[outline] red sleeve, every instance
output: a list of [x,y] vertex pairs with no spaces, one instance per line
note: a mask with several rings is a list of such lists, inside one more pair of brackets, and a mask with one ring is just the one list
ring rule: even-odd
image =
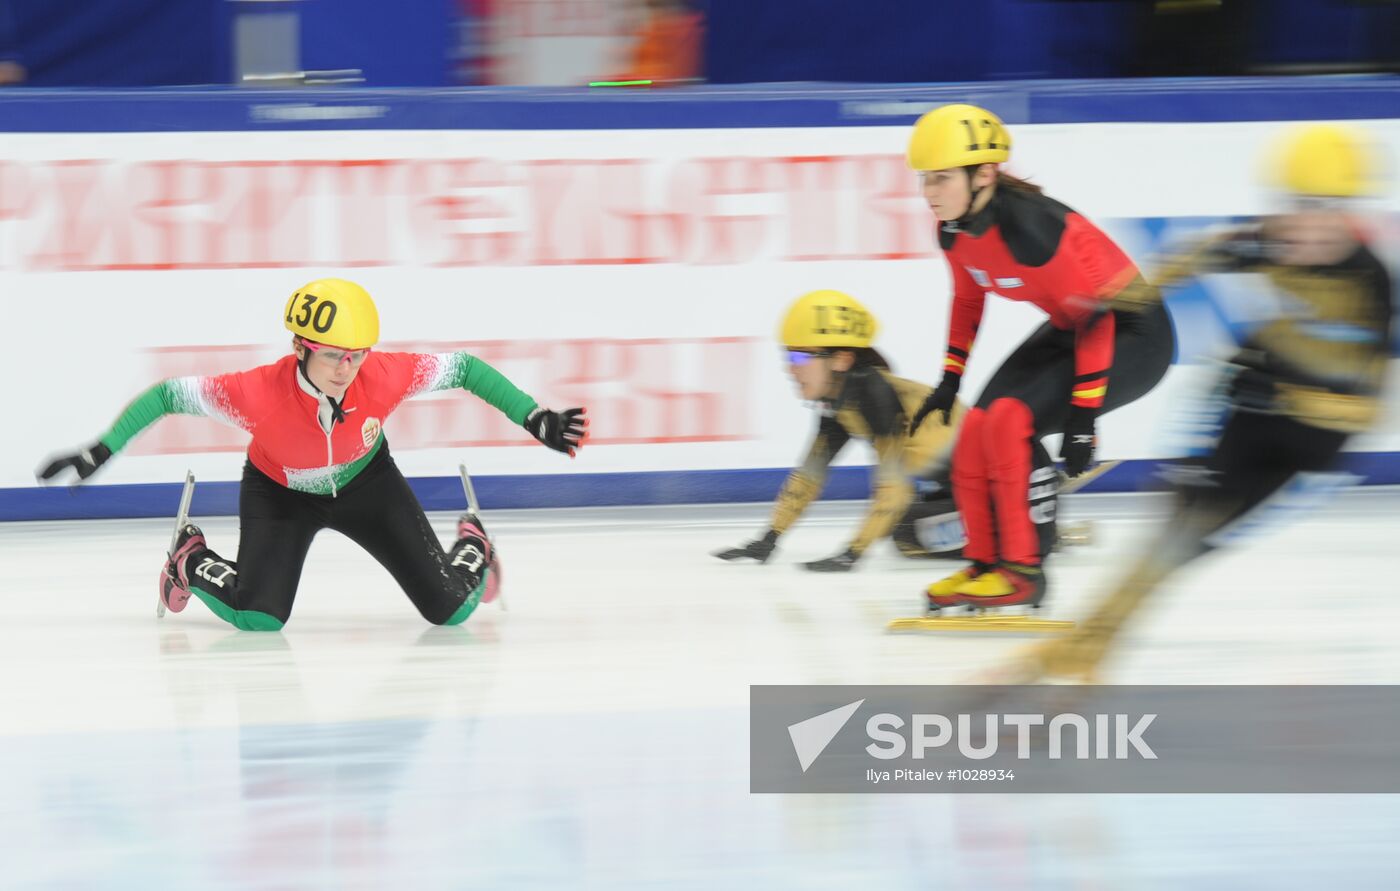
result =
[[1080,215],[1072,213],[1066,217],[1066,228],[1059,251],[1045,267],[1045,287],[1057,299],[1057,322],[1073,326],[1076,332],[1075,371],[1071,404],[1083,408],[1101,408],[1107,391],[1109,372],[1113,363],[1116,328],[1113,313],[1105,311],[1105,303],[1130,283],[1138,274],[1136,267],[1121,249],[1099,229]]
[[387,406],[386,411],[392,412],[398,405],[424,388],[424,356],[413,353],[381,351],[372,351],[366,359],[360,374],[365,378],[376,400]]
[[286,398],[287,388],[278,385],[289,375],[295,374],[295,360],[285,360],[244,371],[228,373],[201,379],[201,396],[210,416],[253,433],[258,423]]
[[953,286],[952,303],[944,367],[945,372],[963,374],[974,341],[984,313],[986,294],[984,289],[978,286],[966,269],[950,256],[948,260],[952,274]]
[[1113,362],[1116,325],[1114,313],[1106,312],[1076,328],[1075,371],[1071,402],[1073,406],[1097,409],[1102,407],[1108,386],[1108,374]]

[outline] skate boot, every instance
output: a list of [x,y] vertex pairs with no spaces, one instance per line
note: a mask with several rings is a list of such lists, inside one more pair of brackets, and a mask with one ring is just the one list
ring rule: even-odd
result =
[[955,603],[979,609],[1008,606],[1037,606],[1045,594],[1046,582],[1042,568],[1037,565],[1016,564],[1004,562],[957,587],[948,597]]
[[186,524],[179,532],[174,552],[169,555],[161,573],[159,584],[159,595],[166,608],[171,612],[180,612],[185,608],[192,594],[186,564],[192,554],[207,547],[205,539],[200,528],[192,524]]
[[963,601],[957,592],[961,587],[975,580],[993,568],[990,564],[974,561],[971,565],[939,581],[930,584],[926,590],[929,612],[935,612],[946,607],[958,605]]
[[487,537],[481,519],[474,513],[469,511],[460,516],[457,527],[458,539],[458,546],[454,546],[454,554],[465,541],[467,549],[465,553],[470,554],[472,546],[483,555],[486,574],[486,586],[481,599],[483,603],[489,603],[495,600],[499,593],[502,578],[499,560],[494,547]]

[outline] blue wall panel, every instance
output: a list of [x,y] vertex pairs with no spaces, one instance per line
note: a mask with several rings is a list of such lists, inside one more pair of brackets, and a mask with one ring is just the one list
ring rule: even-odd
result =
[[224,0],[7,0],[17,58],[29,69],[29,84],[36,86],[151,86],[220,83],[227,80],[229,54]]

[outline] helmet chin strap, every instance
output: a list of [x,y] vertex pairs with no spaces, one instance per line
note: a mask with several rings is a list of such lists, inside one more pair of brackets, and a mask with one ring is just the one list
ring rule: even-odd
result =
[[974,215],[978,197],[986,187],[975,187],[977,173],[982,165],[981,164],[964,168],[968,174],[970,193],[969,203],[965,213],[954,221],[958,228],[962,228]]
[[310,378],[307,365],[311,354],[310,350],[303,346],[302,353],[298,363],[299,370],[307,384],[327,399],[332,412],[333,423],[341,423],[345,421],[345,416],[341,402],[325,393]]

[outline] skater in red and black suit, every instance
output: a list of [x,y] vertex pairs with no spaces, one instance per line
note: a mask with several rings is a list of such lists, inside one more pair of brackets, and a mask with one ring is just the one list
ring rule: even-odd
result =
[[964,420],[953,455],[953,491],[966,528],[970,566],[927,588],[930,609],[959,605],[994,607],[1039,603],[1047,590],[1043,564],[1054,540],[1058,473],[1040,439],[1049,434],[1064,433],[1061,455],[1066,475],[1076,477],[1093,466],[1098,416],[1147,394],[1163,377],[1173,358],[1174,336],[1165,308],[1138,314],[1110,310],[1108,301],[1142,277],[1133,262],[1093,223],[1032,185],[998,170],[1009,157],[1011,138],[996,115],[972,105],[949,105],[928,113],[916,124],[908,152],[909,165],[921,174],[923,194],[939,221],[938,237],[953,275],[953,295],[943,379],[912,420],[915,429],[932,413],[940,413],[946,423],[973,347],[988,293],[1034,304],[1050,317],[1000,366]]

